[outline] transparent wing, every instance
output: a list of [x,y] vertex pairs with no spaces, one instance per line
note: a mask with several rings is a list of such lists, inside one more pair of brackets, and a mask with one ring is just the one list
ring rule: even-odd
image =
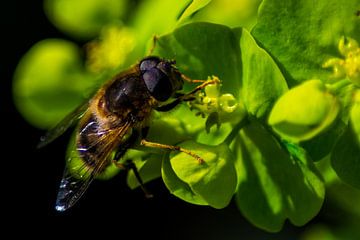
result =
[[88,108],[89,104],[88,100],[82,104],[75,109],[69,114],[53,128],[47,131],[45,135],[41,137],[40,141],[37,146],[37,148],[41,148],[50,143],[60,136],[61,135],[71,126],[79,120],[84,114]]
[[70,152],[62,179],[60,185],[57,197],[55,209],[59,211],[65,211],[76,203],[81,197],[94,179],[107,165],[111,163],[109,156],[116,146],[117,148],[118,141],[113,141],[116,139],[121,139],[131,126],[131,122],[126,122],[120,127],[110,130],[91,146],[97,148],[99,153],[93,166],[90,166],[81,159],[79,153],[79,149],[76,149],[75,144],[72,144],[73,148]]
[[55,207],[56,211],[64,211],[73,206],[86,190],[94,178],[94,174],[91,173],[90,175],[85,178],[81,179],[77,178],[71,174],[67,168],[66,168],[64,172],[64,174],[60,184],[56,202]]

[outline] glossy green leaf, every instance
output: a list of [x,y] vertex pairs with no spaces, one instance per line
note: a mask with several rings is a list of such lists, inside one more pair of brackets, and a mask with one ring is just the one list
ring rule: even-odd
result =
[[16,69],[13,85],[14,96],[14,100],[19,110],[26,119],[34,125],[38,127],[45,128],[52,127],[67,114],[81,103],[83,102],[86,96],[89,91],[89,87],[94,84],[94,80],[92,76],[86,73],[82,66],[80,52],[76,45],[68,41],[57,39],[48,39],[37,43],[23,56]]
[[197,143],[193,141],[187,141],[178,145],[184,148],[190,150],[194,153],[203,158],[204,162],[200,163],[197,159],[183,152],[173,155],[170,159],[171,165],[176,175],[184,182],[188,184],[192,191],[200,196],[211,206],[215,208],[223,208],[228,205],[234,193],[237,182],[237,177],[232,154],[227,145],[223,144],[216,146],[211,146]]
[[[149,1],[142,1],[139,5],[135,15],[130,24],[130,26],[136,29],[138,41],[144,43],[148,41],[153,37],[161,34],[165,34],[173,31],[178,22],[178,19],[189,4],[189,1],[167,0],[151,0]],[[144,50],[144,45],[140,47]]]
[[356,14],[359,9],[359,0],[331,0],[321,1],[305,0],[301,1],[295,0],[282,1],[274,0],[263,0],[258,13],[258,24],[253,28],[252,33],[260,43],[276,60],[282,66],[282,71],[286,76],[288,83],[292,86],[301,81],[312,78],[327,79],[331,78],[331,72],[321,67],[324,62],[330,58],[338,55],[337,46],[340,39],[344,35],[360,41],[360,19]]
[[206,7],[197,12],[193,19],[195,21],[206,21],[226,25],[232,27],[245,27],[250,30],[256,22],[257,12],[258,7],[262,0],[212,0]]
[[[199,79],[205,79],[210,75],[217,75],[222,81],[222,93],[230,92],[236,96],[240,95],[248,111],[258,117],[264,116],[277,98],[287,90],[286,82],[276,64],[266,52],[258,46],[254,40],[246,30],[236,29],[235,31],[220,25],[205,23],[194,23],[183,26],[177,29],[171,34],[161,37],[158,41],[156,52],[163,56],[176,59],[179,67],[184,73],[191,77]],[[243,86],[240,94],[238,93],[242,82]],[[241,36],[240,45],[238,40]],[[240,57],[244,60],[242,64]]]
[[331,200],[332,201],[336,202],[338,207],[341,209],[345,210],[350,215],[354,215],[360,218],[360,205],[358,204],[360,201],[360,190],[349,185],[343,182],[338,178],[336,178],[336,180],[331,184],[327,187],[327,194]]
[[176,59],[178,68],[185,74],[194,79],[206,79],[210,76],[215,75],[222,81],[222,93],[231,93],[237,97],[240,88],[241,74],[241,64],[238,38],[231,29],[226,26],[208,23],[193,23],[177,28],[173,33],[159,37],[155,50],[155,54],[171,59]]
[[360,143],[351,125],[349,125],[344,134],[340,138],[336,144],[332,152],[331,157],[331,162],[332,166],[339,177],[345,182],[357,188],[360,188]]
[[253,122],[242,130],[240,135],[233,144],[232,148],[236,154],[236,165],[239,178],[238,189],[236,195],[236,200],[239,208],[244,216],[257,227],[273,232],[279,231],[287,218],[295,225],[298,226],[304,225],[314,217],[320,209],[324,198],[324,186],[320,176],[311,161],[307,160],[304,156],[299,158],[291,157],[279,144],[271,134],[258,123]]
[[220,124],[222,125],[218,128],[215,126],[211,128],[209,132],[208,132],[205,130],[201,131],[197,136],[197,142],[204,144],[213,145],[217,145],[222,143],[229,134],[233,128],[231,124],[227,123],[223,124]]
[[[171,112],[167,113],[162,113],[153,118],[151,126],[149,129],[148,138],[150,141],[154,141],[160,143],[168,144],[173,145],[177,144],[182,141],[186,140],[190,138],[197,132],[196,130],[202,127],[197,125],[203,124],[204,120],[202,118],[194,116],[194,115],[184,103],[182,106],[180,106],[175,110]],[[193,129],[195,132],[192,132]]]
[[191,0],[190,4],[188,5],[181,15],[179,19],[179,21],[181,21],[185,19],[201,9],[202,8],[209,4],[212,0]]
[[[142,181],[145,183],[160,177],[161,175],[161,170],[162,160],[163,156],[159,154],[153,154],[145,155],[147,156],[143,159],[139,159],[135,160],[137,158],[134,158],[134,154],[130,154],[130,156],[127,152],[128,157],[133,160],[137,168]],[[140,185],[138,180],[135,176],[134,172],[130,170],[127,176],[127,182],[128,186],[132,189],[139,187]],[[133,150],[127,150],[130,151],[135,151]]]
[[120,21],[121,16],[125,13],[127,0],[46,0],[44,3],[45,11],[48,17],[57,28],[75,37],[89,39],[87,38],[95,37],[100,32],[101,28],[109,24]]
[[247,30],[243,29],[240,40],[241,54],[243,66],[243,73],[241,93],[241,97],[248,112],[259,118],[264,117],[270,110],[277,98],[287,91],[287,85],[285,79],[276,64],[271,57],[266,51],[259,47]]
[[304,147],[313,161],[319,161],[330,154],[335,144],[338,139],[342,134],[346,126],[343,122],[339,119],[330,127],[323,132],[309,140],[302,142],[301,141],[301,146]]
[[175,173],[170,163],[170,161],[168,157],[164,157],[163,159],[161,171],[163,180],[166,186],[172,194],[181,199],[185,201],[193,204],[202,205],[208,205],[208,204],[200,195],[195,193],[190,187],[190,186],[179,178]]
[[283,95],[275,104],[270,114],[268,122],[280,136],[291,141],[297,142],[310,139],[322,132],[332,124],[338,115],[340,108],[337,98],[328,91],[323,83],[319,80],[309,80],[293,88]]

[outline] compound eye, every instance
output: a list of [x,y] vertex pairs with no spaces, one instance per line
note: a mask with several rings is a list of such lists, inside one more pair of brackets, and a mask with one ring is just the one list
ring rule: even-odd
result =
[[157,65],[157,68],[161,70],[163,72],[167,74],[170,74],[171,72],[172,67],[170,62],[162,61]]
[[157,65],[160,61],[161,60],[157,57],[150,57],[143,59],[140,64],[140,70],[144,72],[145,71],[149,70],[156,67]]
[[144,73],[143,75],[143,79],[147,88],[150,93],[156,100],[161,101],[165,101],[171,97],[172,93],[172,86],[170,80],[167,75],[166,76],[163,72],[156,68],[152,68]]

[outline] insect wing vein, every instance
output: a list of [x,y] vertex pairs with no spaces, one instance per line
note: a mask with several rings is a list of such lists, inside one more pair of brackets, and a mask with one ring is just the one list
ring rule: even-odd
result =
[[70,113],[54,127],[51,129],[47,131],[45,135],[41,137],[40,141],[37,146],[37,148],[41,148],[45,146],[53,141],[61,135],[71,126],[79,120],[84,114],[88,108],[89,103],[88,100],[75,109]]
[[120,127],[107,131],[107,133],[101,136],[98,141],[94,144],[92,144],[92,147],[98,147],[100,155],[98,155],[94,166],[90,167],[84,162],[81,163],[81,165],[71,166],[73,161],[80,158],[77,148],[72,150],[68,159],[60,185],[57,197],[55,209],[59,211],[65,211],[76,203],[84,193],[87,189],[90,184],[94,179],[110,162],[109,156],[116,146],[116,141],[113,140],[114,138],[121,139],[127,131],[132,125],[129,120]]

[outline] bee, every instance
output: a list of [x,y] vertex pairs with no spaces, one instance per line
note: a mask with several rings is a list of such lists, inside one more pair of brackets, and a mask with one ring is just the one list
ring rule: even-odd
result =
[[[58,192],[55,208],[58,211],[65,211],[74,205],[81,197],[95,178],[105,170],[111,163],[122,169],[132,169],[145,193],[150,196],[144,187],[135,165],[130,161],[121,164],[118,162],[128,149],[139,143],[144,146],[166,149],[172,151],[179,151],[189,154],[200,162],[203,162],[202,158],[188,150],[180,147],[146,141],[146,136],[149,128],[152,111],[169,111],[183,101],[191,101],[195,93],[209,84],[213,84],[215,80],[192,80],[181,73],[175,66],[175,61],[163,59],[155,56],[150,56],[143,59],[128,69],[118,74],[106,83],[87,101],[76,109],[66,117],[54,128],[48,131],[40,140],[38,147],[42,147],[53,141],[62,134],[71,126],[77,122],[75,137],[75,146],[76,156],[81,159],[82,166],[75,170],[68,167],[75,158],[70,156],[67,162]],[[196,83],[202,83],[186,94],[180,92],[185,81]]]

